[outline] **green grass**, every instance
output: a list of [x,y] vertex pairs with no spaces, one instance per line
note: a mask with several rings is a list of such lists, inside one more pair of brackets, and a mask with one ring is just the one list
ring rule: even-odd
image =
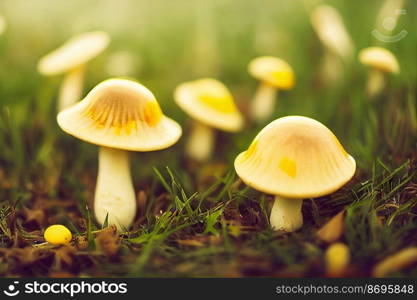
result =
[[[390,49],[398,58],[401,69],[399,76],[389,76],[383,95],[369,102],[364,92],[367,73],[354,57],[345,67],[343,81],[334,85],[319,81],[318,73],[324,49],[310,25],[304,1],[269,1],[262,6],[256,1],[213,1],[206,7],[214,17],[209,29],[200,24],[201,1],[125,1],[73,1],[58,5],[46,0],[29,2],[6,0],[0,3],[0,11],[9,22],[8,31],[0,37],[0,209],[0,276],[205,276],[325,276],[323,258],[327,244],[316,237],[317,230],[341,210],[346,209],[345,230],[341,239],[351,249],[352,263],[348,271],[348,276],[370,276],[372,268],[378,261],[408,246],[417,246],[417,177],[417,120],[416,113],[417,51],[416,20],[411,12],[417,11],[415,1],[406,1],[407,14],[401,17],[397,28],[407,28],[408,36],[397,43],[381,44],[371,34],[381,1],[367,1],[359,5],[350,1],[331,1],[343,17],[357,49],[378,44]],[[300,231],[287,234],[270,230],[268,221],[272,197],[253,190],[240,182],[233,169],[233,161],[237,154],[246,149],[256,134],[266,124],[256,125],[248,122],[243,132],[236,134],[218,133],[216,150],[212,160],[201,165],[191,162],[184,156],[184,146],[189,130],[189,119],[172,101],[172,92],[179,83],[203,76],[216,76],[229,87],[242,111],[248,116],[248,105],[258,83],[245,71],[251,58],[265,54],[283,57],[294,67],[297,82],[294,90],[280,93],[274,118],[295,114],[312,117],[322,122],[334,132],[359,165],[356,175],[348,185],[332,195],[318,199],[306,199],[303,204],[304,226]],[[114,242],[119,248],[117,255],[111,255],[95,238],[102,228],[94,222],[91,209],[97,170],[97,148],[62,133],[56,123],[56,99],[61,78],[44,78],[36,72],[36,64],[39,58],[74,34],[99,28],[110,33],[112,42],[108,50],[89,64],[85,92],[108,77],[105,66],[109,55],[120,50],[129,51],[141,61],[132,75],[154,92],[164,112],[183,125],[184,137],[171,149],[150,153],[132,153],[132,172],[140,203],[133,228],[119,238],[107,237],[109,245]],[[69,226],[77,241],[86,238],[86,248],[74,243],[74,249],[32,247],[42,242],[42,231],[53,222]],[[214,43],[206,45],[209,50],[198,52],[196,43],[206,35],[214,37]],[[415,265],[392,275],[399,276],[417,276],[417,269]],[[268,36],[262,43],[255,45],[255,36],[261,30]]]

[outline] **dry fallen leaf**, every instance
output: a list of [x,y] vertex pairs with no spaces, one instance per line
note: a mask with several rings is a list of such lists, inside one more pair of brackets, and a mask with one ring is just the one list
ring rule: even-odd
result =
[[345,210],[343,210],[337,214],[330,219],[327,223],[318,230],[316,234],[318,238],[328,243],[332,243],[335,242],[340,239],[344,232],[344,220]]
[[110,226],[98,232],[95,241],[99,251],[100,251],[107,256],[115,256],[117,253],[119,249],[120,245],[120,239],[117,233],[117,230],[115,226]]
[[55,254],[55,259],[56,269],[59,270],[64,266],[71,267],[73,263],[75,251],[77,250],[73,247],[68,245],[65,245],[53,250]]
[[376,265],[373,269],[372,273],[373,277],[378,277],[376,278],[384,277],[388,275],[393,272],[399,271],[417,262],[417,247],[411,247],[402,250],[392,255],[387,257]]
[[41,227],[43,227],[45,223],[46,220],[44,210],[42,209],[36,209],[34,208],[30,209],[26,207],[23,208],[23,213],[25,217],[25,222],[27,223],[34,222]]
[[24,267],[26,266],[30,266],[34,263],[50,255],[50,252],[43,249],[40,249],[28,246],[24,248],[20,248],[0,249],[0,261],[2,256],[8,263],[13,261],[15,265]]

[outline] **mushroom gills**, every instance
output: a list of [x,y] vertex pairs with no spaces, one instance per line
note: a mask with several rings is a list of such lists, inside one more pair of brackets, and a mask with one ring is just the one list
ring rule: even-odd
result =
[[134,218],[136,211],[136,202],[134,190],[131,178],[129,163],[129,154],[127,151],[104,147],[99,147],[99,169],[94,202],[96,219],[100,224],[104,223],[108,215],[108,225],[116,225],[119,231],[126,230],[131,224]]

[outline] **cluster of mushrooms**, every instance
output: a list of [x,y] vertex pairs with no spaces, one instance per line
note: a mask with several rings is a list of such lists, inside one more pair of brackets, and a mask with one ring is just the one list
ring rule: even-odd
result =
[[[42,58],[38,65],[39,73],[48,76],[65,74],[59,93],[57,123],[63,131],[83,141],[99,146],[99,164],[94,205],[94,211],[97,222],[102,224],[106,221],[122,231],[128,230],[134,220],[136,209],[136,200],[129,167],[129,151],[147,152],[168,148],[177,142],[182,134],[182,128],[178,123],[165,115],[153,93],[140,83],[129,79],[113,78],[103,81],[93,88],[82,100],[84,75],[87,62],[101,53],[109,45],[110,38],[105,32],[88,32],[73,38],[59,48]],[[270,217],[271,228],[291,232],[300,228],[304,222],[301,211],[303,199],[320,197],[332,193],[343,186],[353,177],[356,167],[355,159],[347,153],[337,138],[326,126],[315,120],[304,116],[286,116],[272,121],[261,130],[247,149],[236,157],[234,167],[241,180],[250,187],[275,197]],[[203,162],[210,158],[215,142],[216,131],[237,132],[243,128],[244,118],[234,101],[232,94],[224,84],[214,78],[204,78],[180,84],[174,91],[174,99],[177,105],[191,117],[193,121],[185,151],[192,160]],[[282,59],[270,56],[263,56],[253,59],[248,66],[249,73],[260,82],[251,105],[250,113],[252,121],[263,124],[274,115],[277,91],[292,89],[296,83],[293,68]],[[370,96],[380,93],[384,85],[384,73],[399,73],[399,64],[392,53],[380,47],[370,47],[359,52],[359,61],[371,68],[367,89]],[[326,12],[330,19],[321,17],[322,11],[316,11],[312,18],[312,22],[320,38],[328,49],[324,64],[349,56],[352,51],[351,43],[341,28],[338,32],[339,40],[329,39],[330,34],[320,29],[323,24],[327,27],[332,20],[334,12]]]

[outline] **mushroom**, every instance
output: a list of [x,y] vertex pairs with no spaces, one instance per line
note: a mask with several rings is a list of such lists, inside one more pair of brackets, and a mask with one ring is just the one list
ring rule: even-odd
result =
[[356,167],[355,161],[344,149],[333,133],[321,123],[313,119],[301,116],[288,116],[274,120],[260,131],[248,149],[237,156],[235,163],[235,170],[244,183],[260,191],[275,195],[275,200],[270,217],[270,222],[273,229],[291,232],[300,228],[303,223],[301,208],[303,199],[319,197],[329,194],[337,190],[345,184],[353,177]]
[[368,78],[367,87],[366,89],[369,96],[374,97],[378,95],[382,91],[384,84],[384,73],[388,73],[399,74],[400,68],[398,62],[394,55],[388,50],[384,48],[378,47],[367,47],[369,48],[362,49],[359,53],[359,60],[362,64],[371,68]]
[[123,79],[109,79],[99,84],[89,92],[83,100],[59,113],[57,119],[59,125],[63,131],[82,140],[99,146],[99,169],[95,195],[94,210],[97,221],[102,225],[108,215],[108,225],[116,225],[119,230],[126,229],[132,224],[136,211],[136,200],[129,167],[129,158],[127,150],[145,152],[168,148],[178,140],[182,133],[181,127],[173,120],[164,116],[158,103],[153,94],[144,86],[134,81]]
[[321,4],[314,8],[310,15],[310,20],[313,27],[326,50],[322,63],[322,71],[323,82],[332,81],[337,81],[343,73],[343,62],[349,62],[354,51],[353,43],[344,25],[342,16],[340,14],[333,6]]
[[57,49],[40,59],[38,66],[39,73],[46,76],[51,76],[66,73],[60,88],[58,102],[58,112],[72,105],[81,98],[83,86],[85,68],[85,64],[103,51],[109,45],[109,36],[104,32],[96,31],[81,34],[70,39],[63,45]]
[[335,243],[328,247],[325,253],[325,257],[326,275],[329,277],[342,277],[346,273],[346,269],[349,264],[350,260],[350,252],[349,248],[346,244],[342,243]]
[[45,241],[51,244],[56,245],[68,244],[71,240],[72,238],[72,234],[70,230],[66,227],[64,225],[56,224],[57,225],[52,225],[47,228],[44,233],[44,237]]
[[260,84],[256,92],[251,105],[251,110],[253,117],[256,121],[261,122],[269,118],[274,113],[274,102],[276,95],[278,89],[285,90],[289,90],[293,88],[295,79],[294,77],[294,73],[290,65],[281,59],[270,56],[264,56],[253,59],[248,66],[248,70],[251,75],[260,81]]
[[243,118],[235,104],[232,96],[226,86],[217,80],[209,78],[205,78],[185,83],[178,86],[174,93],[174,98],[177,104],[189,115],[194,119],[189,139],[186,146],[186,153],[193,159],[200,161],[207,160],[211,155],[214,142],[214,129],[217,129],[230,132],[235,132],[240,130],[243,125]]

